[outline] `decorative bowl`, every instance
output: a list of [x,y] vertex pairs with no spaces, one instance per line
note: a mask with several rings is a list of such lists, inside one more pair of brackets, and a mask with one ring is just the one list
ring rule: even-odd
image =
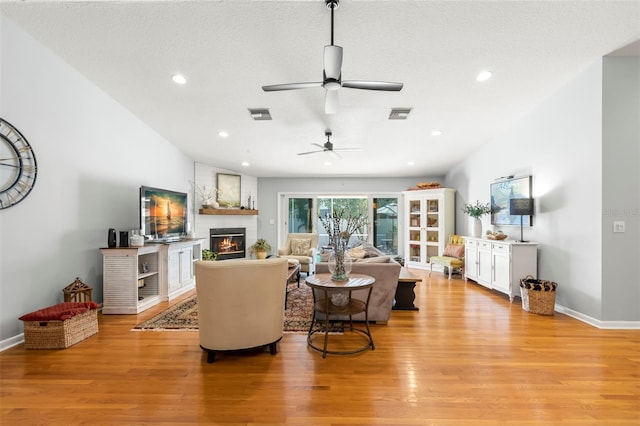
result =
[[488,234],[487,237],[488,239],[495,240],[503,240],[507,238],[507,235],[505,234]]

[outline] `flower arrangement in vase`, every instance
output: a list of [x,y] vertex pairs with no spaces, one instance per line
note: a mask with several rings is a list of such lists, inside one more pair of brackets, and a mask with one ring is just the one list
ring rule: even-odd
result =
[[477,200],[475,205],[471,204],[464,204],[462,211],[473,219],[473,236],[477,238],[482,235],[482,224],[480,218],[486,214],[491,213],[491,208],[489,203],[483,204]]
[[351,213],[346,213],[345,210],[334,210],[332,214],[327,213],[325,216],[318,216],[329,237],[329,245],[333,247],[333,251],[329,260],[329,268],[332,274],[332,280],[339,281],[346,281],[351,268],[351,260],[347,253],[347,247],[350,237],[357,231],[362,231],[366,228],[367,220],[366,215]]
[[217,201],[217,196],[222,193],[222,191],[212,186],[203,185],[199,185],[194,182],[193,181],[194,191],[200,196],[201,200],[202,208],[219,208],[219,204]]

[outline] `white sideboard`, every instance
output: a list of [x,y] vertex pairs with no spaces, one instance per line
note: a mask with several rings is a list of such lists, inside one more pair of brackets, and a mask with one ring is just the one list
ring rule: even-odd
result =
[[194,270],[193,263],[201,258],[203,238],[163,244],[146,244],[142,247],[132,247],[102,248],[103,260],[103,314],[137,314],[163,301],[169,301],[190,290],[195,286]]
[[532,242],[498,241],[481,238],[464,237],[465,241],[465,280],[470,279],[488,288],[499,291],[509,296],[510,301],[513,302],[514,297],[520,295],[520,280],[529,275],[537,279],[537,244]]

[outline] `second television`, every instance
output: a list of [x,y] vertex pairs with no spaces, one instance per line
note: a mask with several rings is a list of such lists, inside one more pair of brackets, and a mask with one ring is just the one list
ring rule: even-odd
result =
[[179,238],[187,232],[187,195],[186,193],[145,186],[141,186],[139,191],[140,203],[140,229],[146,240],[155,240],[160,241]]

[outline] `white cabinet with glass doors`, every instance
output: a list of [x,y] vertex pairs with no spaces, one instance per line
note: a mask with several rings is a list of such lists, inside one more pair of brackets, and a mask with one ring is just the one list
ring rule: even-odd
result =
[[455,232],[455,213],[454,209],[455,197],[455,189],[447,188],[424,190],[404,191],[406,224],[405,229],[405,266],[419,268],[429,268],[429,258],[442,255],[450,235]]

